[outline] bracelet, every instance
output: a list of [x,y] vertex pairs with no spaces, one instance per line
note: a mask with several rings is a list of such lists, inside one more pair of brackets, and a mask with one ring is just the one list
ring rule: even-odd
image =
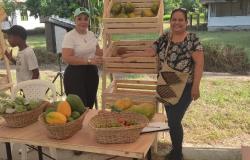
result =
[[87,64],[90,65],[91,63],[91,59],[87,59]]

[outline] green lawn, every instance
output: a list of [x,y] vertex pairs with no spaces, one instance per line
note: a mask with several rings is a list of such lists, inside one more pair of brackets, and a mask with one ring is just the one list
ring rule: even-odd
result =
[[39,47],[46,47],[46,43],[45,36],[46,35],[40,34],[36,35],[29,35],[27,39],[27,41],[28,45],[32,47],[32,48]]
[[200,38],[202,42],[206,43],[223,44],[223,45],[228,44],[233,45],[240,48],[245,48],[245,49],[249,56],[250,54],[250,32],[248,31],[222,31],[218,32],[196,32]]

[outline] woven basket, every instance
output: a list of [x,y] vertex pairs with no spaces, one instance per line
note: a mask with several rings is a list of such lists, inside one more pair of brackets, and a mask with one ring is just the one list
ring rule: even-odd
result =
[[6,126],[15,128],[19,128],[27,126],[37,121],[39,116],[43,111],[46,106],[47,106],[48,102],[43,102],[40,106],[32,110],[18,113],[4,114],[2,114],[2,116],[5,120],[6,122]]
[[[122,143],[131,143],[136,141],[139,137],[141,130],[148,124],[148,120],[145,116],[134,113],[118,113],[112,112],[100,111],[98,115],[94,116],[90,121],[89,126],[94,129],[97,143],[107,144]],[[139,124],[123,127],[101,128],[97,128],[97,126],[101,124],[110,123],[116,119],[118,118],[123,118],[126,120],[133,120]]]
[[77,131],[81,130],[83,121],[88,111],[87,109],[79,118],[73,121],[63,124],[50,124],[46,123],[45,119],[45,115],[44,113],[39,116],[39,120],[46,128],[48,132],[48,137],[54,139],[66,139],[73,136]]

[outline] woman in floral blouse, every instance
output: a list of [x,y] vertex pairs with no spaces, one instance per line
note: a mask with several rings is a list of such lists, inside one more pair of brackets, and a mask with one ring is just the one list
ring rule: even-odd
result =
[[170,128],[170,135],[172,143],[172,150],[167,154],[166,159],[171,160],[182,160],[183,158],[182,152],[183,132],[183,128],[181,122],[187,109],[190,104],[192,100],[197,100],[200,96],[199,86],[203,71],[204,60],[203,49],[201,44],[196,34],[188,32],[187,29],[188,20],[187,19],[187,12],[184,8],[179,8],[172,11],[170,21],[170,31],[165,33],[156,41],[154,43],[152,47],[147,49],[142,53],[130,53],[122,55],[123,57],[138,56],[153,56],[157,55],[160,61],[160,64],[167,63],[169,67],[175,70],[182,72],[188,73],[189,75],[187,82],[181,97],[178,103],[174,105],[165,105],[166,110],[168,119],[168,124]]

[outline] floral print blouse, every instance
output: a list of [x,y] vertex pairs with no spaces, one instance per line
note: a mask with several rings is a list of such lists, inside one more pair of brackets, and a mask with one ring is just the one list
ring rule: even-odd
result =
[[[176,42],[169,41],[169,36],[169,32],[165,32],[159,39],[154,42],[153,47],[155,49],[158,56],[160,62],[160,66],[165,62],[173,69],[174,69],[181,72],[189,73],[188,81],[187,82],[192,84],[194,72],[194,62],[192,58],[192,53],[196,51],[202,51],[203,49],[198,37],[193,33],[188,33],[184,40],[185,41],[174,43]],[[168,49],[166,52],[167,47],[168,45]],[[169,42],[170,42],[169,47],[168,44]]]

